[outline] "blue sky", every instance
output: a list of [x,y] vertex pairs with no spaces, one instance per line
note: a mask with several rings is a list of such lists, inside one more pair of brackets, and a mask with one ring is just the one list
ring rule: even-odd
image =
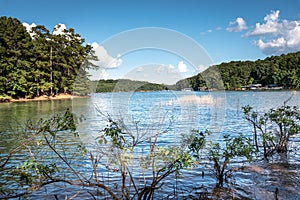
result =
[[[45,25],[50,31],[57,23],[62,23],[68,28],[72,28],[91,44],[95,41],[101,48],[101,44],[122,32],[137,28],[150,27],[159,27],[173,30],[190,38],[203,47],[214,64],[236,60],[253,60],[262,59],[268,56],[291,52],[300,51],[300,0],[252,0],[247,1],[227,0],[210,0],[206,1],[196,0],[140,0],[132,1],[118,0],[102,1],[90,0],[82,1],[74,0],[70,1],[56,0],[47,1],[39,0],[0,0],[0,15],[15,17],[22,22]],[[111,54],[105,46],[99,52],[106,54],[104,58],[115,63],[112,67],[103,67],[102,74],[104,78],[116,78],[125,77],[125,74],[136,70],[140,72],[143,66],[159,65],[177,72],[182,78],[196,73],[196,70],[189,70],[191,67],[189,61],[179,56],[169,55],[160,51],[149,50],[122,55]],[[173,82],[169,80],[164,82]]]

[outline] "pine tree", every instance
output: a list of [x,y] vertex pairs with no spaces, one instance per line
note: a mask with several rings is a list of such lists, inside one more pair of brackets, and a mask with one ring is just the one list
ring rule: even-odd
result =
[[[51,34],[48,29],[41,25],[32,28],[30,36],[26,29],[18,19],[7,17],[0,17],[0,95],[8,95],[17,98],[21,97],[30,98],[48,93],[73,93],[75,82],[77,87],[81,88],[75,94],[87,94],[89,82],[87,69],[97,67],[89,61],[96,60],[91,45],[84,45],[84,39],[72,28],[65,30],[60,34]],[[60,27],[58,25],[54,30]]]
[[33,84],[30,81],[30,74],[29,72],[31,68],[30,58],[31,56],[28,50],[32,47],[31,38],[27,32],[25,28],[20,21],[14,18],[0,17],[0,50],[1,48],[0,55],[0,81],[1,79],[0,87],[0,91],[14,97],[24,97],[31,94]]

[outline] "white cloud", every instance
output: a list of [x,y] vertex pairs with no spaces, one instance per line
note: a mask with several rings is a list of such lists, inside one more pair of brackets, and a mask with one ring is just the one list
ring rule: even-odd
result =
[[276,53],[274,54],[279,54],[285,51],[286,45],[286,40],[282,37],[281,37],[277,39],[269,40],[268,42],[264,42],[264,41],[260,39],[254,43],[263,51],[263,52],[267,54],[271,54]]
[[23,25],[26,29],[28,33],[29,33],[32,38],[35,34],[31,32],[32,28],[38,26],[34,23],[33,23],[29,25],[28,23],[24,22]]
[[178,70],[180,73],[184,73],[187,72],[187,65],[182,61],[181,60],[178,64]]
[[166,66],[162,65],[159,65],[155,70],[156,73],[161,73],[165,71],[166,70]]
[[105,69],[102,69],[100,75],[100,79],[107,79],[109,75]]
[[180,61],[177,65],[177,67],[173,66],[175,65],[169,64],[170,65],[166,68],[168,68],[168,73],[173,73],[171,74],[180,73],[184,73],[188,71],[187,66],[183,61]]
[[122,60],[120,57],[121,57],[121,55],[117,55],[115,58],[108,54],[107,50],[102,46],[94,42],[91,46],[93,47],[95,51],[95,55],[97,56],[99,61],[97,61],[94,63],[102,68],[115,68],[121,65],[123,61]]
[[240,17],[239,17],[234,21],[229,23],[229,27],[226,30],[230,32],[238,32],[248,29],[247,25],[244,19]]
[[90,45],[92,46],[95,51],[96,49],[97,48],[100,46],[98,43],[94,42]]
[[[54,35],[61,35],[70,40],[74,39],[73,38],[73,36],[71,36],[71,33],[69,33],[67,28],[65,24],[62,24],[60,23],[56,25],[55,26],[52,33]],[[76,36],[74,37],[80,40],[81,38],[80,36]]]
[[174,70],[175,68],[175,66],[171,64],[169,64],[169,68],[170,70]]
[[288,21],[290,20],[280,20],[279,16],[280,12],[278,9],[277,11],[273,11],[269,14],[264,17],[264,23],[257,23],[254,29],[246,34],[246,36],[255,36],[260,37],[253,43],[261,49],[263,53],[268,54],[279,54],[300,51],[300,20]]
[[279,15],[280,11],[278,9],[277,11],[273,11],[269,14],[264,17],[264,19],[265,23],[261,24],[262,23],[256,23],[255,29],[246,34],[249,36],[252,36],[268,34],[276,33],[281,29],[281,25],[283,24],[278,23],[279,19]]
[[172,74],[176,73],[175,66],[171,64],[169,64],[168,69],[168,73],[171,74]]
[[203,71],[207,69],[208,68],[203,65],[200,65],[195,68],[195,71],[198,75],[198,73]]
[[65,24],[58,24],[54,27],[53,34],[54,35],[64,35],[65,34],[64,31],[65,30],[67,29]]
[[144,68],[143,67],[139,67],[135,70],[138,72],[143,72]]

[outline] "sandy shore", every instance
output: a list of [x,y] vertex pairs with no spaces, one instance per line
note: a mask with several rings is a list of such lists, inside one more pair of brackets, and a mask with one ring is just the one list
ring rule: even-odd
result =
[[10,102],[22,102],[37,101],[41,101],[58,100],[64,100],[76,98],[87,98],[90,96],[76,96],[68,94],[60,94],[53,97],[49,97],[45,95],[38,97],[36,97],[32,99],[26,99],[22,98],[18,99],[11,99]]

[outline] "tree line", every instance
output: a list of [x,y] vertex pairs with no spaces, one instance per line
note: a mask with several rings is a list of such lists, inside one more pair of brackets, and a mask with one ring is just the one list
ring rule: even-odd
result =
[[[229,90],[234,90],[239,89],[243,86],[255,84],[261,84],[262,86],[275,85],[281,86],[286,89],[300,89],[300,52],[294,52],[296,53],[283,54],[279,56],[274,56],[268,57],[263,60],[259,59],[255,61],[232,61],[227,63],[223,63],[209,67],[207,70],[192,77],[178,81],[175,88],[180,89],[188,87],[192,87],[196,91],[200,90],[203,88],[207,87],[208,82],[212,84],[214,81],[218,82],[218,79],[214,77],[216,75],[212,72],[219,72],[223,82],[224,89]],[[215,86],[210,86],[211,89],[215,88]]]
[[[43,95],[54,95],[60,93],[72,93],[75,86],[77,90],[75,93],[80,94],[88,93],[87,89],[89,83],[87,70],[96,67],[89,60],[96,60],[92,47],[86,44],[84,39],[72,28],[66,29],[59,34],[55,34],[42,25],[38,25],[32,28],[30,34],[18,19],[4,16],[0,17],[0,96],[8,96],[14,98],[31,98]],[[61,25],[57,25],[53,30],[54,31],[59,29]]]
[[[85,43],[85,40],[72,28],[66,29],[59,34],[53,32],[60,28],[59,25],[54,28],[52,32],[42,25],[38,25],[32,28],[30,34],[18,19],[4,16],[0,18],[0,97],[25,98],[32,98],[44,95],[54,95],[60,93],[71,93],[77,95],[85,95],[92,92],[89,78],[88,69],[98,69],[91,61],[97,59],[91,46]],[[174,85],[167,85],[144,82],[125,80],[100,80],[97,84],[94,80],[92,84],[97,92],[127,91],[140,90],[180,90],[186,88],[192,88],[196,91],[207,88],[214,89],[221,89],[234,90],[239,89],[243,86],[254,84],[260,84],[264,86],[273,85],[278,85],[288,89],[300,89],[300,52],[283,55],[267,57],[266,59],[253,61],[234,61],[212,66],[203,72],[196,75],[179,81]]]
[[156,84],[145,82],[126,80],[100,80],[96,88],[96,92],[128,91],[143,90],[149,91],[150,90],[181,90],[187,88],[191,88],[195,91],[210,89],[215,89],[238,90],[248,85],[259,84],[266,87],[280,86],[285,89],[300,89],[300,52],[284,54],[278,56],[271,56],[263,60],[249,61],[233,61],[226,63],[222,63],[218,65],[213,65],[203,72],[191,77],[179,81],[173,85]]
[[96,94],[97,93],[104,92],[121,92],[140,91],[152,91],[169,90],[171,86],[161,84],[151,83],[144,81],[136,81],[127,79],[123,79],[115,80],[109,79],[107,80],[92,81],[92,84],[95,89]]

